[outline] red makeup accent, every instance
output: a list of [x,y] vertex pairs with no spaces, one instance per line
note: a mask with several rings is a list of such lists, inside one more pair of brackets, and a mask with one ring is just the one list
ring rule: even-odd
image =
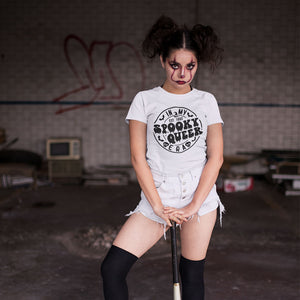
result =
[[173,69],[173,72],[171,76],[171,80],[176,82],[173,78],[175,74],[175,71],[177,70]]
[[190,82],[192,79],[192,70],[190,70],[189,74],[190,72],[190,79],[186,82]]
[[[190,78],[187,82],[187,83],[191,82],[193,76],[192,75],[192,70],[194,69],[189,69],[191,70],[188,70],[190,74]],[[191,63],[190,61],[189,65],[193,65],[194,67],[195,63],[193,60],[194,59],[191,59]]]

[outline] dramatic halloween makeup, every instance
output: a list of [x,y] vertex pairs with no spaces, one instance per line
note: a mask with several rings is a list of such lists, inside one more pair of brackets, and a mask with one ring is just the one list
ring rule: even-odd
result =
[[191,87],[190,85],[196,73],[198,66],[197,59],[193,51],[181,48],[182,49],[176,49],[171,52],[168,57],[164,61],[162,55],[160,58],[163,69],[164,68],[166,75],[166,79],[163,85],[164,89],[172,93],[184,94],[190,91]]
[[191,58],[191,61],[183,67],[176,59],[176,57],[175,55],[174,59],[168,61],[169,66],[173,69],[173,72],[171,76],[171,80],[175,82],[180,85],[187,83],[189,83],[192,81],[193,77],[192,71],[196,65],[196,61],[193,60],[193,58]]

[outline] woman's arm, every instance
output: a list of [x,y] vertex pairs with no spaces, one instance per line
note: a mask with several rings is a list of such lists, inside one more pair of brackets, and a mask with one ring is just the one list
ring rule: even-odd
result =
[[[130,120],[129,124],[130,138],[131,161],[134,169],[136,173],[139,184],[145,195],[147,199],[151,205],[155,213],[160,217],[164,219],[169,226],[171,226],[170,219],[163,212],[164,207],[161,200],[154,183],[153,177],[150,169],[148,164],[146,160],[146,145],[147,125],[142,122],[134,120]],[[180,216],[172,216],[173,220],[181,223]]]
[[[184,213],[181,215],[187,218],[196,213],[200,208],[202,204],[211,190],[216,181],[221,167],[223,162],[223,142],[222,125],[219,123],[208,126],[207,139],[207,161],[200,178],[199,183],[194,195],[192,202],[181,210],[180,211]],[[171,208],[165,208],[165,214],[170,216],[179,212],[177,209]]]

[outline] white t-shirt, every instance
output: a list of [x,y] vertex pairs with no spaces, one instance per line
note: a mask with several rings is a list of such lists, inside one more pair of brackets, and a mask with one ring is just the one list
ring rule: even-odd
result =
[[194,88],[189,92],[185,94],[177,94],[169,93],[159,86],[152,89],[139,92],[133,100],[126,118],[127,123],[131,120],[136,120],[147,124],[147,145],[146,158],[149,165],[152,170],[161,172],[167,174],[176,174],[188,171],[197,168],[202,168],[206,161],[206,146],[207,126],[217,123],[223,123],[215,97],[210,93],[198,90]]

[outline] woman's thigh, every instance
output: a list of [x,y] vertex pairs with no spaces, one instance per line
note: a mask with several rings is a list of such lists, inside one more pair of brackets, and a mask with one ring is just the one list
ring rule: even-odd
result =
[[200,216],[198,221],[198,215],[196,215],[190,220],[182,225],[180,232],[181,242],[181,252],[182,256],[188,259],[193,260],[201,260],[205,258],[214,226],[216,221],[217,210],[208,213],[202,216]]
[[114,245],[127,251],[133,254],[138,257],[140,257],[149,249],[163,236],[164,230],[163,225],[156,222],[147,218],[141,213],[135,213],[130,216],[121,229],[113,243]]

